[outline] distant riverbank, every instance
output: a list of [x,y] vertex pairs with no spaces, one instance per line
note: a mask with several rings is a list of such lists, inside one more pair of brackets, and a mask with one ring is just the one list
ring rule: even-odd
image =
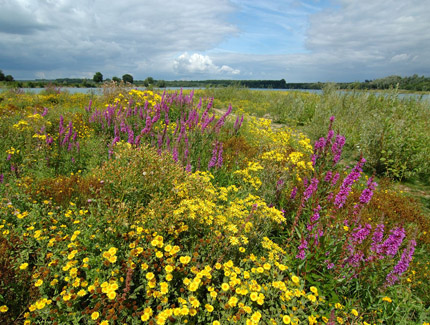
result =
[[[99,95],[103,93],[103,88],[89,88],[67,87],[58,87],[58,90],[62,92],[67,92],[71,94],[79,93],[86,94],[90,94]],[[256,91],[268,91],[291,92],[304,92],[316,94],[323,94],[324,90],[318,89],[283,89],[261,88],[249,88],[249,90]],[[410,97],[417,98],[423,100],[430,100],[430,92],[425,92],[398,91],[398,98],[406,98]],[[343,90],[343,89],[338,92],[347,93],[366,93],[378,95],[387,95],[387,91],[381,90]],[[167,87],[165,88],[155,88],[161,90],[178,90],[182,89],[187,90],[196,90],[207,89],[204,87]],[[19,91],[26,93],[31,93],[38,94],[45,90],[45,88],[19,88]],[[134,89],[143,90],[148,88],[142,87],[131,87]],[[7,91],[7,88],[0,88],[0,92]]]

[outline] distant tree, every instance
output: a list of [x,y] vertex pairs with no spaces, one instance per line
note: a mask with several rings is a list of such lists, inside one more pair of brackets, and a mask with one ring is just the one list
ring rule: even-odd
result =
[[161,88],[165,88],[166,86],[166,82],[163,80],[158,80],[157,83],[157,87]]
[[93,77],[93,81],[97,83],[99,83],[103,81],[103,76],[101,72],[96,72],[94,76]]
[[12,75],[6,75],[5,77],[5,81],[10,82],[14,81],[14,79]]
[[121,79],[118,77],[114,76],[113,78],[112,76],[112,81],[120,83],[118,82],[121,82]]
[[154,84],[154,79],[151,77],[147,77],[144,81],[144,83],[143,81],[145,87],[147,87]]
[[124,74],[122,77],[122,79],[124,82],[133,83],[134,79],[133,81],[133,76],[129,74]]
[[1,69],[0,71],[0,81],[4,81],[5,80],[5,76],[3,72],[2,71]]

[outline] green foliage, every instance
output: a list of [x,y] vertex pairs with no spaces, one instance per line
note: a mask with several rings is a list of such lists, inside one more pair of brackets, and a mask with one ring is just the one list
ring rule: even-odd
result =
[[129,74],[125,74],[122,76],[122,80],[126,83],[128,83],[132,84],[133,82],[133,76]]
[[103,76],[101,72],[96,72],[94,76],[93,77],[93,81],[97,83],[99,83],[103,82]]

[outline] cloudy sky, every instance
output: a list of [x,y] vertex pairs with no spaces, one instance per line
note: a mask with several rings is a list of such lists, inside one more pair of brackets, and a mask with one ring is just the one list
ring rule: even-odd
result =
[[118,1],[98,0],[0,0],[0,69],[6,74],[11,74],[17,79],[76,77],[92,78],[95,72],[101,71],[105,79],[129,73],[140,80],[150,76],[156,79],[174,80],[237,79],[284,79],[288,82],[361,81],[392,75],[408,76],[414,74],[430,76],[430,0],[196,0],[122,0]]

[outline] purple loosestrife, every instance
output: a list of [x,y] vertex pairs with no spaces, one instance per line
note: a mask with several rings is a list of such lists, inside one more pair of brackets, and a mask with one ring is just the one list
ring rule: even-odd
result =
[[216,165],[217,168],[221,168],[223,164],[223,155],[222,157],[223,151],[223,145],[220,141],[219,146],[218,153],[218,157]]
[[347,261],[348,264],[353,267],[359,267],[361,262],[364,261],[364,253],[361,251],[359,251],[355,253],[348,258]]
[[406,235],[405,232],[404,228],[400,227],[396,227],[398,228],[392,229],[390,232],[390,236],[376,249],[377,253],[378,251],[387,256],[389,256],[394,257],[397,253]]
[[373,227],[369,224],[366,224],[364,227],[361,225],[358,226],[351,235],[350,238],[351,241],[353,245],[358,245],[362,243],[367,237],[369,235],[372,228]]
[[335,186],[340,177],[340,175],[338,171],[333,177],[331,181],[331,186]]
[[300,246],[298,248],[299,252],[298,253],[295,257],[298,259],[304,260],[306,252],[305,252],[308,247],[308,244],[306,240],[302,238]]
[[307,226],[307,230],[310,231],[312,231],[316,225],[316,222],[319,220],[320,216],[319,211],[320,213],[321,207],[319,204],[313,211],[314,212],[311,218],[310,217],[310,222]]
[[367,188],[363,190],[363,191],[359,199],[360,203],[365,204],[369,203],[373,195],[373,192],[376,187],[378,184],[375,182],[373,182],[373,177],[370,177],[367,183]]
[[332,171],[327,171],[325,176],[324,181],[328,183],[329,182],[330,182],[333,176],[332,173]]
[[385,286],[389,285],[393,285],[394,283],[398,281],[399,278],[408,268],[415,250],[416,242],[415,240],[411,240],[408,245],[408,247],[404,249],[401,257],[399,261],[396,266],[394,266],[393,270],[387,275],[386,280]]
[[53,142],[53,137],[52,137],[48,135],[46,138],[46,140],[45,140],[47,145],[51,145]]
[[4,181],[4,175],[2,172],[0,175],[0,183],[1,185]]
[[60,138],[62,134],[63,135],[65,131],[64,126],[64,119],[62,115],[60,115],[59,126],[59,134]]
[[62,145],[68,144],[68,143],[70,140],[71,135],[72,137],[73,125],[72,121],[70,121],[68,127],[69,131],[68,132],[64,138],[62,142]]
[[317,191],[318,187],[319,180],[315,178],[312,178],[311,183],[306,189],[303,195],[304,197],[304,201],[310,200],[308,199]]
[[356,165],[351,172],[344,180],[343,184],[342,184],[338,193],[335,199],[334,204],[336,208],[340,208],[344,205],[354,183],[356,181],[360,178],[362,170],[362,167],[366,161],[363,157]]
[[244,119],[243,113],[240,120],[239,121],[239,117],[238,115],[234,125],[234,129],[237,133],[240,128],[243,122],[243,117]]
[[48,108],[46,107],[44,107],[44,110],[42,114],[40,115],[43,117],[45,117],[46,116],[48,112]]
[[384,234],[384,227],[385,227],[383,223],[377,225],[372,237],[372,242],[370,250],[373,252],[380,254],[379,253],[379,245],[381,242],[383,238]]
[[291,200],[294,200],[297,194],[297,192],[298,188],[296,187],[294,187],[291,192],[290,197]]
[[333,161],[334,165],[339,161],[342,153],[342,149],[345,143],[345,137],[341,135],[337,134],[336,137],[335,141],[332,146],[332,153],[334,156]]
[[212,152],[212,156],[208,164],[208,169],[210,169],[216,166],[217,160],[218,145],[218,141],[216,141]]
[[172,152],[173,160],[176,162],[178,162],[178,150],[176,146],[173,148],[173,154]]
[[232,109],[231,103],[228,108],[228,109],[225,114],[221,116],[221,117],[218,121],[215,126],[215,132],[218,133],[223,125],[224,125],[226,117],[231,113]]

